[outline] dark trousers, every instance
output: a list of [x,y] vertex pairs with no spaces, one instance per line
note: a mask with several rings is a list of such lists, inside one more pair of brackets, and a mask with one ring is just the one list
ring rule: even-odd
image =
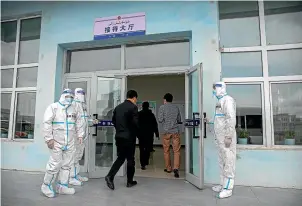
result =
[[116,160],[113,164],[107,176],[110,178],[114,179],[114,177],[121,167],[125,161],[126,159],[127,161],[127,181],[129,182],[133,181],[133,179],[135,171],[135,139],[130,141],[131,140],[120,138],[116,138],[117,155],[117,159]]
[[152,136],[150,137],[140,137],[139,140],[140,157],[140,163],[142,167],[144,167],[149,164],[150,153],[152,152],[153,146],[153,140]]

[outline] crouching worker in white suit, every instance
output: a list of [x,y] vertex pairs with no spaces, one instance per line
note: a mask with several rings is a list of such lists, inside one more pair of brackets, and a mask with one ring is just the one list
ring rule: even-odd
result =
[[69,188],[68,185],[71,166],[74,162],[73,157],[75,150],[75,139],[81,142],[84,135],[83,120],[82,122],[81,114],[72,103],[74,95],[70,89],[65,89],[63,92],[59,101],[50,105],[45,111],[43,123],[43,131],[44,137],[51,154],[46,167],[46,171],[41,189],[43,194],[48,197],[55,197],[55,192],[53,189],[52,184],[56,179],[57,174],[59,173],[58,178],[58,182],[56,188],[56,192],[60,194],[74,194],[75,192],[74,188]]
[[234,184],[235,172],[236,150],[236,145],[237,143],[235,125],[236,127],[236,105],[235,101],[231,96],[227,95],[225,82],[218,82],[213,85],[213,94],[217,97],[218,101],[216,105],[214,121],[214,129],[216,141],[218,147],[218,151],[220,172],[220,185],[214,186],[213,189],[215,192],[219,192],[218,197],[221,198],[231,197]]
[[82,182],[84,182],[88,181],[88,178],[79,175],[80,170],[80,166],[79,161],[82,159],[84,151],[85,145],[84,141],[88,139],[89,133],[88,127],[93,126],[93,125],[98,123],[98,120],[94,119],[94,120],[91,119],[87,111],[87,107],[85,99],[85,93],[83,89],[81,88],[76,88],[75,91],[75,97],[73,103],[78,109],[80,111],[82,120],[83,120],[84,125],[83,127],[85,132],[83,142],[77,141],[75,141],[75,145],[74,162],[71,169],[69,184],[78,186],[82,185]]

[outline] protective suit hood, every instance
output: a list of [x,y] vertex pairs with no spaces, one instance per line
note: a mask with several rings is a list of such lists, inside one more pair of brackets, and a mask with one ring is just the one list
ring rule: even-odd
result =
[[214,93],[217,98],[219,99],[225,96],[226,94],[227,96],[226,88],[226,84],[223,82],[216,82],[213,86]]
[[81,88],[76,88],[75,91],[75,99],[73,100],[83,103],[85,102],[85,91]]
[[61,95],[59,102],[63,105],[69,105],[73,102],[72,101],[68,101],[66,98],[66,96],[72,96],[70,97],[74,98],[74,94],[72,90],[70,89],[64,89],[64,90]]

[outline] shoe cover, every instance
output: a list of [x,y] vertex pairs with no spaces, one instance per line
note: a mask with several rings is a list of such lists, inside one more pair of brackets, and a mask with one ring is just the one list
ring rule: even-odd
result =
[[86,177],[82,177],[84,176],[77,175],[77,179],[78,179],[82,182],[87,182],[89,179]]
[[73,188],[69,188],[68,185],[58,184],[57,185],[56,190],[58,194],[63,194],[70,195],[75,194],[75,189]]
[[83,185],[82,181],[81,181],[77,178],[70,178],[69,183],[71,185],[78,186],[82,186]]
[[51,198],[55,197],[55,193],[53,189],[52,185],[50,185],[42,184],[41,188],[41,192],[47,197]]
[[215,192],[221,192],[222,188],[223,189],[222,185],[216,185],[212,187],[212,190]]
[[232,190],[228,190],[224,189],[218,194],[218,198],[223,199],[223,198],[227,198],[231,196],[232,196]]

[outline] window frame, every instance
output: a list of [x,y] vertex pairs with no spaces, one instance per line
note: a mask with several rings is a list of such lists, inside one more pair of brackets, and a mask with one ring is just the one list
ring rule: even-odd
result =
[[268,71],[268,51],[281,50],[298,49],[302,49],[302,43],[297,43],[278,45],[267,45],[266,36],[265,18],[264,7],[264,1],[258,0],[259,15],[260,35],[260,46],[238,47],[224,48],[219,45],[220,55],[221,53],[254,52],[261,52],[262,62],[262,69],[263,77],[241,77],[221,78],[228,84],[233,83],[244,84],[250,84],[254,82],[262,82],[263,86],[262,94],[263,114],[264,121],[263,122],[263,131],[265,131],[263,138],[263,145],[237,145],[238,148],[247,149],[285,149],[296,150],[294,149],[302,150],[302,145],[295,145],[291,146],[285,145],[275,145],[274,140],[273,120],[272,105],[271,83],[279,83],[298,82],[302,82],[302,75],[280,76],[269,76]]
[[267,141],[265,137],[266,133],[267,133],[266,128],[266,121],[265,123],[266,116],[264,106],[265,108],[264,101],[264,86],[263,82],[259,81],[242,82],[238,82],[232,81],[234,82],[225,82],[226,84],[226,86],[231,85],[260,85],[261,93],[260,95],[261,99],[261,103],[262,121],[262,134],[263,144],[261,145],[257,145],[249,144],[245,145],[237,144],[237,148],[241,149],[250,148],[266,148],[267,146]]
[[[274,140],[275,140],[274,132],[273,115],[274,115],[273,110],[273,106],[272,108],[271,106],[270,111],[271,117],[270,115],[271,123],[271,139],[274,148],[284,148],[284,147],[292,149],[301,149],[301,147],[302,145],[290,145],[292,146],[284,145],[276,145]],[[269,95],[271,103],[273,101],[272,94],[271,89],[272,91],[272,84],[283,84],[298,83],[302,83],[302,80],[296,80],[298,81],[292,80],[286,81],[286,80],[284,81],[270,81],[269,83],[270,95]]]
[[[8,138],[0,138],[2,142],[3,141],[14,141],[19,142],[28,141],[32,142],[35,138],[35,134],[33,139],[15,139],[15,131],[17,104],[17,97],[18,93],[24,93],[31,92],[37,94],[37,86],[33,87],[17,87],[17,83],[18,71],[19,68],[24,68],[37,67],[39,73],[39,58],[37,63],[20,64],[18,63],[19,59],[20,45],[21,23],[22,20],[32,19],[37,18],[41,18],[42,20],[42,15],[33,15],[31,16],[24,17],[18,18],[14,18],[5,20],[1,20],[1,23],[4,23],[16,21],[17,22],[16,41],[15,50],[14,63],[13,65],[9,65],[1,66],[1,71],[7,69],[13,69],[14,73],[13,74],[13,80],[12,87],[10,88],[1,88],[1,93],[11,93],[11,97],[10,116],[8,132]],[[41,34],[41,29],[40,32]],[[36,107],[35,110],[36,112]]]

